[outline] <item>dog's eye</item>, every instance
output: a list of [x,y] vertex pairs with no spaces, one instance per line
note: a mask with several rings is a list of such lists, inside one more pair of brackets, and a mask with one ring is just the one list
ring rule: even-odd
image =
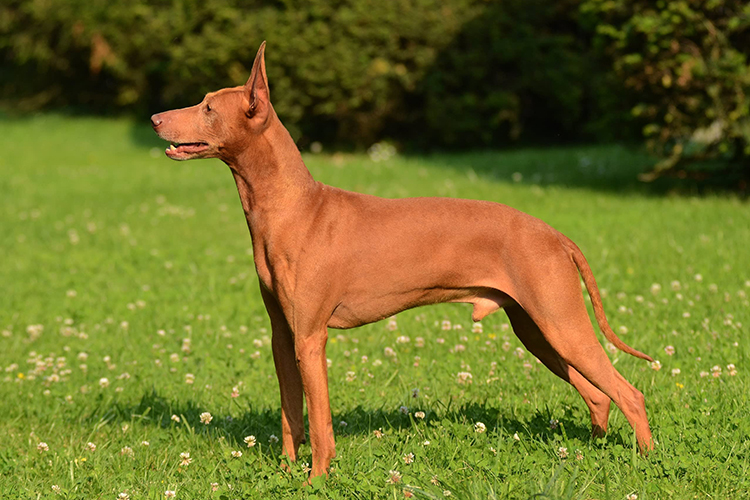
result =
[[210,105],[208,104],[206,104],[205,110],[206,112],[210,112],[212,109]]

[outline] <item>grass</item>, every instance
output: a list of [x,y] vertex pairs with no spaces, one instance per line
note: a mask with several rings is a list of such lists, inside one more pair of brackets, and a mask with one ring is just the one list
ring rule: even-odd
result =
[[[174,163],[163,157],[161,144],[147,127],[120,120],[41,116],[0,122],[4,146],[0,162],[1,283],[0,318],[0,498],[159,499],[174,490],[178,499],[293,498],[477,498],[642,499],[743,498],[750,492],[750,424],[747,419],[750,225],[749,205],[731,196],[680,196],[638,185],[633,179],[646,160],[640,153],[614,146],[392,158],[378,163],[363,155],[306,155],[315,178],[340,187],[391,197],[437,195],[488,199],[506,203],[543,219],[572,238],[584,250],[602,288],[610,322],[626,342],[660,359],[661,369],[616,351],[609,354],[622,374],[644,392],[657,447],[647,459],[635,453],[633,433],[619,410],[613,409],[606,439],[591,441],[587,411],[576,392],[548,372],[520,347],[502,311],[485,319],[480,330],[472,325],[468,305],[444,305],[404,312],[395,319],[350,331],[332,331],[329,344],[331,401],[339,454],[328,482],[301,488],[311,448],[303,444],[300,461],[289,474],[280,470],[280,410],[266,318],[252,264],[250,241],[232,178],[224,165],[213,161]],[[242,440],[252,434],[258,443],[251,448]],[[204,411],[212,415],[210,424],[200,423]]]

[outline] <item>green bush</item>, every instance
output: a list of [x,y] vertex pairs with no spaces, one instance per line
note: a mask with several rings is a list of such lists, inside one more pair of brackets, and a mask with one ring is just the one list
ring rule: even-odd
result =
[[663,159],[643,179],[652,179],[665,173],[702,178],[718,172],[724,176],[734,176],[741,184],[750,180],[750,63],[747,50],[750,45],[750,4],[737,0],[658,0],[584,0],[581,9],[596,30],[596,43],[613,61],[613,71],[635,98],[631,113],[642,121],[644,135],[651,150]]
[[276,3],[229,0],[183,0],[178,2],[138,0],[114,3],[100,0],[11,1],[0,8],[0,54],[12,71],[1,76],[3,102],[19,109],[35,109],[47,106],[69,106],[107,113],[124,109],[146,112],[194,103],[203,93],[226,86],[242,84],[247,79],[256,49],[263,39],[268,39],[267,62],[275,106],[285,122],[299,133],[301,128],[313,138],[374,139],[397,109],[400,98],[413,88],[441,50],[474,11],[470,0],[396,0],[389,2],[370,1],[288,0]]
[[575,136],[581,122],[585,58],[575,34],[576,1],[535,0],[496,2],[481,0],[323,0],[270,2],[229,0],[204,0],[111,2],[100,0],[11,0],[0,6],[0,57],[11,70],[0,77],[3,104],[19,109],[66,106],[96,112],[134,111],[143,113],[192,104],[206,91],[244,83],[260,40],[268,39],[267,59],[274,103],[282,119],[302,141],[317,140],[367,144],[383,136],[431,145],[464,145],[491,144],[543,135]]
[[585,40],[577,36],[576,22],[577,2],[552,2],[545,0],[508,0],[489,4],[476,17],[472,18],[439,57],[420,85],[420,94],[424,98],[425,120],[431,138],[437,137],[445,145],[491,145],[531,136],[538,140],[554,140],[574,138],[579,134],[586,111],[585,103],[589,87],[585,83],[592,69],[588,61]]
[[0,7],[0,106],[23,111],[59,107],[99,113],[134,112],[140,115],[193,104],[206,92],[246,81],[259,42],[268,40],[267,61],[273,101],[283,121],[303,146],[311,141],[366,146],[381,138],[430,147],[498,146],[516,141],[539,142],[628,138],[642,129],[652,150],[662,157],[655,171],[684,173],[687,160],[698,160],[691,170],[739,165],[748,177],[750,77],[746,48],[750,46],[750,6],[738,0],[426,0],[132,0],[124,3],[105,0],[5,0]]

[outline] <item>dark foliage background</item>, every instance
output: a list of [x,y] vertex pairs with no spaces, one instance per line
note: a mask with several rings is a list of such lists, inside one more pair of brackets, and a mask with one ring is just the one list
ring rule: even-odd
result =
[[302,147],[314,140],[337,146],[365,146],[384,138],[423,148],[498,147],[511,144],[644,139],[659,159],[648,179],[663,173],[700,176],[711,172],[734,176],[740,184],[750,178],[750,69],[747,58],[750,45],[750,4],[736,0],[415,0],[132,0],[124,3],[101,0],[6,0],[0,7],[0,105],[15,112],[64,108],[90,113],[147,113],[194,104],[208,91],[245,82],[259,42],[268,40],[267,65],[275,107]]

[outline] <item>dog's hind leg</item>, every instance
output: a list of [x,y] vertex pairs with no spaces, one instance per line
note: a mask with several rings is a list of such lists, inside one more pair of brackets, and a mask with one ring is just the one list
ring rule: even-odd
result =
[[525,296],[518,301],[541,331],[544,338],[565,363],[569,365],[593,385],[609,397],[621,410],[635,431],[637,440],[642,452],[653,449],[652,437],[648,422],[643,394],[630,384],[613,366],[596,336],[580,290],[580,282],[577,271],[571,267],[567,273],[561,265],[558,272],[547,274],[544,286],[524,290]]
[[592,436],[601,437],[606,432],[610,407],[610,398],[594,386],[577,371],[564,361],[546,340],[538,327],[525,311],[517,303],[504,308],[511,322],[514,331],[526,348],[544,364],[553,373],[573,386],[581,396],[589,409],[592,425]]

